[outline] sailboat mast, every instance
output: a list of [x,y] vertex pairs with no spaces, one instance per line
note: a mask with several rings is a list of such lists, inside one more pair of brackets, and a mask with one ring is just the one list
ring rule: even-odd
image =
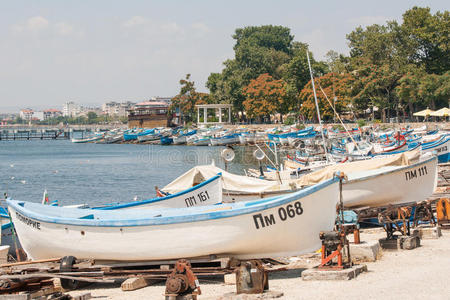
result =
[[307,57],[310,73],[313,91],[315,102],[316,109],[322,138],[324,150],[325,152],[326,159],[327,163],[329,160],[327,153],[326,143],[325,140],[322,123],[320,115],[320,111],[319,109],[317,97],[315,87],[314,79],[312,70],[311,66],[310,61],[308,50],[306,50]]

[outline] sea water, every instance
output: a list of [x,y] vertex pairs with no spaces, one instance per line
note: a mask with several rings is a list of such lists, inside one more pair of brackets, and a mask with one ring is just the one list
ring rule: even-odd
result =
[[[224,168],[224,163],[220,156],[220,152],[225,147],[171,146],[128,144],[74,144],[67,140],[22,140],[20,141],[0,141],[0,192],[2,196],[6,192],[12,199],[36,202],[42,202],[44,190],[47,191],[50,202],[57,200],[60,205],[83,204],[95,205],[147,199],[155,197],[155,185],[161,188],[194,166],[214,163],[219,167]],[[236,147],[236,158],[229,166],[229,171],[243,175],[243,169],[250,166],[255,166],[255,161],[248,157],[249,150],[242,147]]]

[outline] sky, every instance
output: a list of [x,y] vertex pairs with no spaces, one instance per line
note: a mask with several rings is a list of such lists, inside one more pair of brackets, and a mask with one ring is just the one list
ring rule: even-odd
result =
[[35,109],[60,108],[67,100],[87,105],[97,105],[110,101],[141,101],[153,96],[175,96],[179,91],[179,80],[189,72],[199,91],[207,92],[205,84],[210,73],[222,71],[224,61],[234,56],[232,35],[236,28],[271,24],[289,27],[296,40],[308,43],[316,59],[322,59],[330,49],[348,55],[346,35],[360,25],[383,24],[388,20],[400,20],[404,12],[414,6],[430,7],[432,12],[450,10],[450,0],[421,1],[391,0],[364,1],[342,0],[290,1],[244,0],[212,1],[188,0],[180,1],[162,0],[158,1],[80,0],[44,0],[38,1],[0,0],[0,112],[14,112],[26,107]]

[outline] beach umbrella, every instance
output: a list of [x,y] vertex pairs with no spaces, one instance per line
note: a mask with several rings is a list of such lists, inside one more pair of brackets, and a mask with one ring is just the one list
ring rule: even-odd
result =
[[430,116],[443,117],[445,117],[450,116],[450,109],[446,107],[442,108],[434,112],[430,113]]
[[433,111],[428,108],[427,109],[414,113],[413,116],[417,116],[426,117],[430,115],[431,115],[431,113],[435,112]]

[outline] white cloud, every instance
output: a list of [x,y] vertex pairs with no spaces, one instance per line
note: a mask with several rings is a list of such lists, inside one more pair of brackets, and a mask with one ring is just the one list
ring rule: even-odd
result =
[[379,24],[381,25],[388,21],[389,20],[393,19],[392,18],[385,16],[362,16],[360,17],[352,18],[348,20],[348,24],[349,23],[356,25],[367,26],[375,24]]
[[40,31],[46,29],[49,25],[49,21],[45,18],[41,16],[37,16],[35,17],[29,18],[26,23],[27,25],[27,29],[31,31]]
[[184,33],[184,32],[183,28],[179,26],[176,22],[169,22],[171,23],[166,23],[161,25],[161,29],[165,32],[169,34],[180,34]]
[[56,33],[63,36],[66,36],[71,34],[74,33],[74,29],[72,25],[62,22],[61,22],[54,25]]
[[191,26],[198,34],[203,35],[210,32],[211,30],[206,24],[199,22],[195,22],[197,23],[193,23]]
[[16,33],[25,32],[25,31],[32,32],[38,32],[47,29],[49,25],[49,21],[45,18],[41,16],[36,16],[28,19],[23,23],[14,25],[12,27],[12,31]]
[[130,28],[146,24],[148,21],[147,19],[141,16],[133,16],[128,20],[124,22],[123,22],[122,26],[128,28]]

